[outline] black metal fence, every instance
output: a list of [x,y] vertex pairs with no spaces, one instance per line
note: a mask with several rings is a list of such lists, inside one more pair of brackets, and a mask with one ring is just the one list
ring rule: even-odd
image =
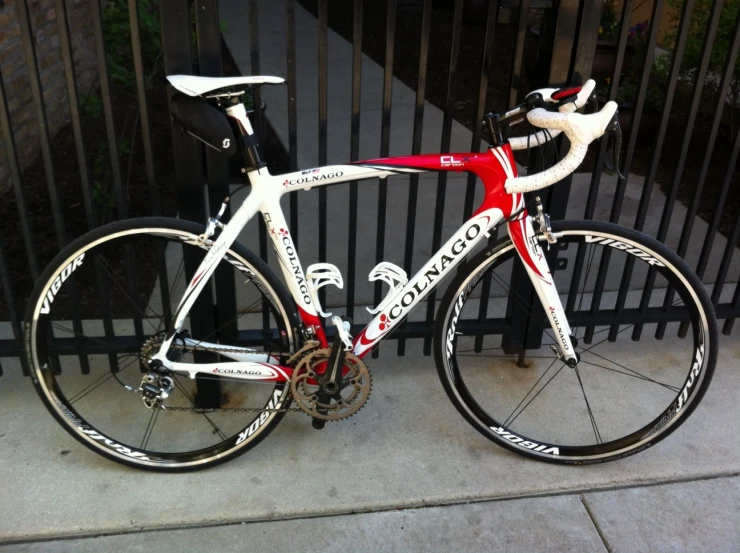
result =
[[[737,90],[740,12],[730,26],[719,24],[732,5],[714,0],[707,13],[694,66],[686,68],[687,43],[695,40],[695,0],[684,0],[669,52],[659,55],[667,67],[660,88],[662,108],[658,115],[638,207],[632,226],[644,229],[657,175],[670,156],[664,206],[656,238],[665,242],[678,199],[688,205],[677,250],[685,256],[698,214],[709,198],[707,225],[696,271],[703,278],[721,230],[726,239],[711,290],[718,317],[725,319],[723,330],[728,335],[740,313],[739,275],[730,273],[740,230],[740,213],[736,165],[740,143],[737,118],[727,95]],[[598,0],[555,0],[548,9],[532,11],[528,0],[521,0],[511,13],[514,27],[507,104],[522,98],[523,86],[580,83],[590,75],[601,44],[599,33],[607,9],[614,10],[617,24],[607,70],[609,86],[601,92],[605,99],[617,99],[632,78],[631,121],[622,162],[623,175],[632,169],[653,86],[656,52],[666,1],[654,0],[649,25],[639,33],[639,49],[630,26],[635,2],[626,0],[620,8]],[[222,74],[221,41],[217,0],[159,0],[164,73]],[[22,356],[21,311],[25,298],[19,298],[4,244],[10,233],[21,235],[28,276],[35,282],[42,267],[38,253],[38,231],[29,224],[25,182],[18,160],[8,99],[0,77],[0,126],[7,154],[18,222],[0,235],[0,282],[12,336],[0,340],[0,357]],[[196,221],[206,219],[204,196],[213,210],[229,192],[229,164],[215,153],[204,151],[193,139],[173,130],[171,138],[180,217]],[[414,5],[421,25],[412,140],[407,149],[414,154],[421,152],[429,55],[436,46],[430,40],[431,17],[438,4],[432,0],[372,2],[386,11],[380,154],[389,154],[397,9]],[[34,104],[40,149],[58,249],[74,237],[67,235],[57,177],[51,156],[51,144],[28,4],[20,0],[15,4]],[[88,229],[98,226],[89,168],[90,149],[82,124],[64,0],[55,3],[78,168],[78,178]],[[152,139],[147,99],[147,73],[142,51],[138,0],[127,0],[140,132],[152,216],[160,214],[160,187],[155,166],[161,162]],[[122,183],[109,74],[99,0],[91,0],[103,116],[106,125],[112,193],[117,219],[130,214]],[[374,243],[357,247],[358,183],[350,183],[346,314],[354,316],[357,257],[361,255],[384,259],[388,185],[381,180],[377,200],[377,233]],[[439,151],[449,151],[455,107],[459,57],[466,13],[474,3],[457,0],[449,7],[451,34]],[[494,40],[503,25],[499,0],[490,0],[484,12],[485,32],[481,45],[471,151],[479,151],[483,143],[481,120],[485,111]],[[360,152],[360,93],[363,57],[363,11],[368,9],[364,0],[354,0],[352,7],[352,106],[349,114],[351,160],[357,160]],[[327,87],[329,1],[318,0],[316,24],[318,31],[318,135],[319,164],[326,164],[328,148]],[[285,53],[287,62],[288,150],[290,170],[297,168],[296,49],[295,0],[285,0]],[[192,322],[206,332],[235,314],[234,275],[218,275],[218,310],[210,309],[211,298],[203,294]],[[434,293],[427,301],[425,321],[409,322],[395,332],[398,355],[404,355],[407,339],[423,338],[425,354],[430,352],[436,301]],[[419,175],[410,175],[403,266],[409,273],[413,262],[419,188]],[[606,150],[603,143],[592,161],[592,178],[582,217],[594,218]],[[251,68],[254,75],[260,72],[258,0],[242,2],[248,11]],[[430,246],[436,252],[442,239],[447,173],[441,172],[437,181],[435,218]],[[327,262],[328,203],[326,187],[319,190],[318,259]],[[545,194],[546,207],[554,218],[565,217],[570,178],[557,186],[557,194]],[[626,180],[619,179],[609,219],[618,222],[625,202]],[[625,266],[614,315],[622,313],[633,267]],[[294,192],[289,201],[289,220],[297,241],[301,241],[298,202]],[[655,275],[648,275],[640,310],[634,311],[637,339]],[[474,210],[476,178],[468,176],[462,219]],[[526,315],[511,315],[496,331],[527,329]],[[697,177],[686,193],[686,159],[701,157]],[[698,120],[708,122],[699,152],[692,143]],[[600,267],[594,304],[599,305],[609,260]],[[681,129],[678,151],[663,151],[676,125]],[[727,167],[708,191],[707,176],[719,162]],[[719,135],[730,146],[721,160],[712,158]],[[727,43],[719,71],[713,48],[722,40]],[[259,250],[267,259],[267,235],[260,221]],[[556,161],[552,153],[535,166],[535,171]],[[674,101],[686,87],[680,112],[677,116]],[[144,335],[140,319],[134,326],[137,339]],[[520,296],[533,293],[525,285],[517,284]],[[374,291],[376,304],[382,298],[379,284]],[[129,337],[110,337],[122,345]],[[84,372],[86,354],[78,352]],[[514,272],[514,283],[527,282]],[[221,332],[224,340],[237,328]],[[669,306],[673,297],[669,291],[664,302]],[[728,121],[733,135],[726,140]],[[257,90],[254,105],[262,101]]]

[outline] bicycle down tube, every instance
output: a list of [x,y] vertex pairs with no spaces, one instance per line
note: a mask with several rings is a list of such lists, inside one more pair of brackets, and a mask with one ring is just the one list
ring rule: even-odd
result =
[[264,168],[250,172],[251,193],[226,225],[197,270],[177,309],[175,323],[156,358],[173,371],[184,372],[193,377],[198,373],[218,373],[241,379],[274,382],[290,382],[292,369],[275,363],[261,354],[250,353],[246,347],[243,352],[223,353],[234,362],[201,364],[173,362],[166,359],[164,353],[180,328],[204,283],[249,220],[259,212],[263,217],[276,252],[286,284],[295,302],[302,321],[312,332],[323,348],[328,346],[322,323],[310,292],[307,280],[279,202],[282,195],[289,192],[371,178],[382,178],[403,173],[438,171],[472,172],[482,180],[485,190],[483,202],[478,209],[410,280],[354,339],[353,353],[362,359],[385,337],[497,226],[509,218],[508,232],[546,311],[563,358],[567,360],[575,358],[565,315],[532,223],[526,212],[522,193],[508,194],[504,187],[505,179],[516,177],[516,167],[510,146],[505,144],[480,153],[433,154],[377,159],[311,169],[273,176]]

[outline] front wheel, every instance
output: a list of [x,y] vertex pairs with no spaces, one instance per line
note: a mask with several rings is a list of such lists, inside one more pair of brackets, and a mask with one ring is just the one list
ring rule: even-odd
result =
[[[51,414],[75,438],[90,449],[114,461],[138,468],[163,471],[193,470],[224,462],[256,445],[278,424],[290,402],[289,385],[229,379],[214,375],[199,375],[195,380],[179,374],[157,375],[157,384],[171,389],[159,406],[146,405],[138,390],[151,373],[146,361],[157,348],[193,273],[213,244],[197,240],[203,226],[175,219],[149,218],[116,222],[90,232],[66,247],[43,272],[29,302],[25,324],[27,354],[35,387]],[[221,362],[217,347],[240,346],[281,355],[295,351],[298,320],[292,299],[267,266],[256,256],[235,242],[226,253],[197,301],[205,303],[201,309],[191,311],[169,354],[187,362]],[[217,345],[209,352],[198,346],[203,341]],[[215,307],[212,302],[213,293],[219,299]],[[213,317],[217,325],[205,321]]]
[[[678,428],[689,416],[704,395],[713,374],[718,349],[715,311],[701,282],[681,258],[662,244],[640,233],[611,224],[581,221],[552,223],[558,242],[552,246],[550,261],[554,282],[562,300],[579,363],[573,368],[561,361],[551,347],[557,343],[536,293],[509,284],[524,275],[521,262],[509,237],[492,244],[470,261],[450,285],[440,305],[435,333],[435,356],[439,375],[449,397],[468,422],[489,439],[515,452],[544,461],[568,464],[597,463],[625,457],[650,447]],[[668,327],[656,342],[656,328],[669,320]],[[548,243],[540,236],[541,248],[548,253]]]

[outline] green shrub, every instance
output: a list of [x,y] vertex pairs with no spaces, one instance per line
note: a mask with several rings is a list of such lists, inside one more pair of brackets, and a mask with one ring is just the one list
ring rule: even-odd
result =
[[[717,94],[733,37],[738,11],[740,7],[740,0],[724,0],[715,39],[712,45],[707,74],[704,84],[705,90],[712,94]],[[711,15],[712,0],[695,0],[680,72],[683,81],[694,81],[701,61],[703,46]],[[737,57],[733,70],[733,75],[730,86],[730,93],[733,101],[728,104],[733,135],[738,123],[738,112],[740,108],[740,56]],[[667,0],[672,26],[665,39],[671,44],[675,43],[684,0]]]

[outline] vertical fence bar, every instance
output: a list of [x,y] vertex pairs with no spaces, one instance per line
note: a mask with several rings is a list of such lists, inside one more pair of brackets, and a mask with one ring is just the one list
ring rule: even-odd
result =
[[102,15],[99,0],[91,0],[90,4],[92,13],[94,36],[98,69],[100,90],[102,102],[111,170],[113,189],[119,218],[124,219],[127,215],[128,208],[123,191],[118,155],[118,151],[109,80],[104,39],[102,25]]
[[574,53],[574,59],[572,71],[574,84],[582,84],[586,78],[590,77],[597,43],[602,7],[602,2],[587,1],[583,4],[578,33],[578,37]]
[[[634,0],[626,0],[624,4],[620,22],[620,33],[618,42],[614,68],[610,83],[609,95],[608,100],[614,101],[616,98],[621,78],[621,74],[627,42],[628,35],[627,30],[633,9]],[[594,214],[603,167],[605,153],[606,151],[606,141],[601,141],[597,157],[592,174],[584,215],[584,219],[592,219]]]
[[[634,229],[642,231],[646,219],[651,195],[655,182],[655,178],[663,148],[666,133],[679,76],[682,61],[693,12],[694,0],[686,0],[683,5],[680,23],[673,51],[671,65],[660,122],[649,167],[645,178],[640,201],[635,219]],[[627,263],[631,263],[631,257]]]
[[[149,194],[152,215],[157,216],[161,215],[158,186],[156,180],[150,121],[146,96],[146,81],[141,44],[141,36],[137,0],[128,0],[129,21],[131,33],[131,42],[136,82],[137,98],[139,110],[138,114]],[[163,303],[163,318],[167,326],[171,323],[171,311],[169,303],[169,290],[164,252],[162,244],[158,244],[156,254],[157,273],[159,277],[160,287],[160,293]],[[181,72],[192,73],[192,61],[188,42],[187,55],[191,62],[186,65],[183,63]],[[127,253],[127,266],[133,265],[132,254],[129,249]],[[189,32],[190,28],[186,12],[185,17],[182,21]],[[162,22],[169,16],[160,9],[160,18]],[[156,71],[159,57],[152,68],[152,76]],[[160,26],[164,30],[164,23]],[[165,55],[163,47],[163,59]]]
[[55,0],[55,8],[60,41],[61,56],[63,61],[71,123],[77,158],[83,202],[89,230],[97,227],[97,217],[93,206],[90,188],[90,181],[81,126],[78,93],[68,25],[66,8],[64,0]]
[[[720,13],[722,8],[722,0],[714,0],[712,5],[710,20],[705,36],[700,63],[695,78],[691,103],[686,120],[686,125],[680,151],[677,157],[677,164],[668,194],[665,200],[657,235],[657,241],[665,242],[667,235],[680,184],[693,130],[701,101],[702,92],[710,60],[711,48],[718,26]],[[644,312],[648,307],[656,276],[655,270],[649,268],[639,306],[640,312]],[[633,339],[639,337],[643,327],[643,323],[636,323],[633,329]]]
[[[463,0],[456,0],[454,10],[452,35],[445,107],[444,111],[440,152],[445,153],[449,152],[451,140],[452,121],[454,108],[454,98],[457,73],[457,66],[460,44],[462,26]],[[437,193],[435,212],[435,218],[433,230],[432,251],[437,252],[441,245],[441,240],[447,179],[448,172],[443,171],[438,174]],[[427,301],[426,322],[430,329],[433,325],[436,302],[436,293],[432,290]],[[425,337],[423,348],[424,355],[429,355],[431,351],[431,337]]]
[[[643,68],[638,87],[631,130],[624,162],[621,174],[629,175],[637,140],[638,133],[651,73],[662,13],[663,4],[662,0],[656,0],[654,3],[647,43],[647,48]],[[598,309],[603,293],[603,288],[611,259],[611,250],[607,249],[603,253],[597,276],[597,281],[591,309],[593,313]],[[627,177],[618,179],[609,220],[614,223],[618,222],[627,185]],[[632,269],[626,264],[623,274],[616,305],[616,312],[619,313],[623,310]],[[611,325],[609,333],[609,341],[615,340],[620,325]],[[587,343],[592,335],[593,327],[586,334]]]
[[[351,161],[359,161],[361,91],[362,57],[362,30],[363,0],[354,0],[353,13],[353,42],[352,65],[352,96],[351,119],[350,156]],[[358,200],[358,182],[353,180],[350,184],[349,198],[348,243],[348,272],[347,297],[346,301],[348,318],[354,318],[355,289],[356,281],[356,255]]]
[[[296,76],[295,7],[294,0],[286,0],[286,53],[288,104],[288,139],[289,161],[289,171],[297,171],[297,91]],[[291,192],[289,199],[289,213],[290,227],[294,242],[297,248],[299,239],[298,226],[298,211],[297,192]]]
[[[319,156],[319,166],[327,165],[328,151],[327,118],[328,69],[327,64],[328,52],[327,48],[328,36],[328,7],[327,0],[319,0],[318,17],[318,49],[319,71],[318,87],[319,103],[319,134],[318,138]],[[327,256],[327,228],[328,222],[327,187],[319,187],[319,235],[318,254],[319,262],[326,262]],[[326,306],[326,290],[324,286],[319,291],[319,301],[322,305]]]
[[[2,241],[0,238],[0,284],[2,287],[6,301],[9,317],[14,338],[13,340],[15,345],[21,345],[23,340],[23,333],[21,329],[21,323],[16,306],[16,300],[9,268],[6,261],[6,256]],[[25,377],[30,374],[28,368],[25,355],[20,356],[22,370]],[[0,377],[3,374],[2,367],[0,367]]]
[[[105,121],[105,129],[108,147],[108,154],[111,170],[113,194],[119,219],[125,219],[128,215],[128,207],[121,180],[121,170],[118,160],[118,142],[116,138],[116,130],[113,118],[113,106],[111,99],[110,83],[108,79],[108,68],[105,58],[105,38],[103,34],[103,21],[99,0],[91,0],[90,5],[92,11],[93,29],[95,40],[95,47],[98,64],[98,77],[100,84],[100,94],[103,105],[103,117]],[[126,260],[126,274],[129,285],[129,292],[132,298],[139,298],[136,276],[136,264],[132,248],[127,244],[124,253]],[[134,330],[138,336],[143,336],[143,325],[141,321],[141,313],[135,309],[132,313],[134,320]],[[164,285],[165,297],[169,295],[169,288],[165,279]],[[162,263],[158,269],[158,275],[166,274]],[[166,305],[163,300],[162,305]]]
[[517,35],[510,77],[510,89],[508,101],[509,108],[517,103],[517,98],[521,84],[521,77],[524,47],[526,39],[527,23],[527,18],[529,7],[529,0],[520,0],[519,7],[519,15]]
[[[719,302],[721,293],[729,270],[734,253],[735,246],[740,236],[740,210],[736,210],[735,219],[731,232],[728,237],[712,291],[711,300],[716,307]],[[738,151],[740,148],[740,132],[738,132],[732,154],[723,186],[723,188],[728,187],[734,175],[734,171],[738,156]],[[716,217],[713,221],[720,221],[719,212],[715,211]],[[715,234],[717,229],[714,229]]]
[[[740,308],[740,280],[736,285],[735,292],[731,304],[731,309],[733,313],[737,313]],[[724,335],[729,335],[732,331],[736,317],[733,316],[726,319],[722,331]]]
[[[536,294],[523,265],[517,261],[512,268],[511,285],[507,306],[507,317],[510,322],[510,328],[502,337],[501,346],[505,353],[519,353],[518,365],[524,366],[526,350],[539,348],[542,340],[543,329],[548,327],[544,310],[538,307],[535,312],[522,309],[521,304],[532,306],[539,304],[535,300]],[[572,70],[572,59],[576,44],[575,42],[578,31],[578,20],[579,4],[578,0],[560,0],[557,12],[552,15],[555,21],[552,40],[548,82],[554,84],[564,84],[569,82]],[[569,175],[541,195],[545,206],[554,219],[561,219],[565,217],[572,176]],[[558,161],[556,153],[567,151],[569,146],[566,138],[562,137],[556,152],[553,148],[548,148],[534,169],[540,171],[552,166]],[[553,272],[556,266],[557,249],[553,248],[545,252],[546,258]],[[477,337],[475,346],[479,349],[483,341]],[[557,186],[557,195],[551,192]]]
[[[145,161],[145,165],[150,194],[150,201],[153,215],[157,216],[161,214],[154,165],[154,159],[151,139],[150,122],[146,97],[146,84],[141,47],[141,36],[137,5],[137,0],[128,0],[129,16],[132,50],[136,78],[137,96],[139,107],[139,117]],[[160,10],[162,23],[169,16]],[[189,68],[186,72],[191,73],[193,68]]]
[[[622,66],[626,49],[628,35],[627,30],[633,9],[633,0],[625,0],[620,21],[620,31],[614,68],[610,83],[609,100],[615,101],[620,82]],[[584,214],[584,219],[593,219],[600,183],[606,149],[606,141],[600,141],[599,150],[592,174]],[[578,286],[582,273],[586,249],[579,245],[573,270],[573,276],[565,307],[566,313],[571,314],[575,307]],[[587,328],[584,342],[590,340],[593,332],[593,328]],[[592,304],[597,303],[593,300]]]
[[[471,144],[471,152],[476,152],[480,150],[482,129],[482,119],[484,115],[487,92],[495,25],[499,4],[498,0],[489,0],[485,35],[479,77],[479,89],[476,107],[476,117]],[[477,176],[473,173],[468,173],[466,194],[463,212],[463,222],[470,218],[473,212]],[[485,274],[482,284],[478,315],[478,322],[482,323],[485,319],[488,307],[491,280],[489,272]],[[480,334],[475,336],[474,351],[480,352],[482,347],[484,335]],[[497,228],[489,239],[489,243],[497,238]]]
[[31,277],[35,283],[39,275],[39,263],[34,244],[33,235],[29,218],[25,214],[29,213],[21,181],[21,174],[17,154],[17,150],[9,116],[9,111],[2,74],[0,72],[0,132],[4,138],[5,147],[10,179],[16,200],[19,222]]
[[[250,64],[251,71],[253,75],[257,75],[261,74],[260,61],[259,25],[258,0],[249,0],[248,10],[249,32]],[[263,128],[262,121],[264,115],[261,108],[262,97],[260,87],[256,87],[253,91],[253,112],[255,127],[259,129]],[[266,241],[266,228],[261,225],[261,233],[263,233]],[[261,140],[265,137],[259,137]],[[260,148],[263,147],[261,143]]]
[[[724,70],[721,82],[716,98],[715,112],[697,184],[687,212],[677,250],[679,256],[684,257],[688,248],[689,242],[704,186],[708,172],[727,97],[734,74],[735,65],[740,47],[740,10],[738,10],[735,26],[734,39],[726,57]],[[672,304],[675,293],[673,286],[669,285],[663,305],[667,307]],[[688,327],[688,323],[682,322],[679,328],[679,336],[683,338]],[[659,323],[658,332],[662,336],[665,331],[666,323]],[[715,213],[714,219],[719,222],[721,210]],[[709,228],[705,237],[709,237]],[[703,275],[703,268],[701,272],[700,278]],[[721,193],[718,199],[722,199]]]
[[[67,88],[67,93],[80,177],[84,208],[88,226],[90,230],[97,226],[97,216],[93,205],[83,136],[82,132],[78,92],[66,11],[64,2],[60,0],[55,0],[55,7]],[[113,342],[115,338],[107,299],[109,295],[103,267],[100,263],[96,263],[96,275],[98,295],[106,301],[101,301],[101,315],[106,339]],[[135,279],[129,278],[127,292],[132,302],[132,307],[131,311],[136,334],[143,335],[141,311],[138,307],[138,294],[135,288]],[[109,364],[112,368],[117,365],[117,355],[111,351],[108,355]],[[132,268],[128,265],[129,277]]]
[[[178,188],[178,201],[181,218],[201,223],[204,219],[203,196],[203,170],[200,144],[193,138],[171,127],[172,133],[175,178]],[[192,74],[191,31],[189,16],[189,5],[187,0],[160,0],[159,6],[161,15],[162,49],[166,74]],[[199,295],[190,313],[190,325],[193,336],[209,336],[215,329],[212,292],[210,286],[206,286]],[[219,380],[196,378],[197,406],[205,408],[219,407],[220,403]],[[192,279],[199,262],[194,258],[186,258],[185,263],[185,273],[188,280]],[[217,362],[217,357],[208,352],[197,351],[194,355],[196,363]],[[168,85],[168,95],[170,99],[174,93],[174,89]]]
[[[721,189],[720,194],[717,199],[709,227],[706,233],[696,271],[698,277],[703,278],[721,220],[721,216],[724,211],[726,202],[735,173],[734,173],[740,149],[740,128],[736,135],[724,180]],[[715,283],[719,280],[719,271]],[[718,300],[712,300],[716,304]]]
[[[681,21],[674,47],[663,109],[650,165],[645,179],[634,227],[638,230],[642,230],[647,214],[649,203],[662,150],[679,75],[687,36],[690,26],[690,22],[694,1],[686,0],[683,5]],[[626,291],[632,276],[633,258],[628,258],[626,263],[619,292]],[[575,301],[575,295],[570,295],[569,300],[572,305]],[[577,277],[573,282],[577,285],[580,275],[580,270]],[[581,247],[578,252],[581,254]]]
[[39,133],[39,142],[52,210],[53,222],[58,244],[60,248],[67,244],[66,233],[62,216],[62,208],[57,188],[51,159],[50,138],[45,107],[44,105],[35,50],[33,34],[26,1],[16,3],[26,66],[28,71],[31,91],[33,97]]
[[[218,4],[216,0],[200,0],[196,3],[195,16],[199,72],[202,75],[218,77],[223,75],[221,43],[221,35],[219,27]],[[218,329],[216,336],[221,343],[236,343],[238,335],[237,326],[237,303],[234,272],[227,264],[220,264],[214,276],[215,282],[214,325]],[[217,213],[223,200],[230,195],[230,178],[227,158],[222,154],[208,147],[205,151],[208,185],[209,207],[213,216]],[[230,205],[227,204],[222,220],[227,223],[231,214]],[[261,115],[261,109],[255,109],[255,114]],[[261,128],[258,122],[256,128]]]
[[[38,128],[39,146],[42,157],[52,213],[52,218],[58,245],[60,249],[66,245],[68,241],[63,219],[63,207],[60,200],[51,157],[50,137],[42,90],[38,64],[35,51],[34,40],[28,9],[26,2],[17,2],[16,6],[26,66],[37,119]],[[80,344],[80,338],[83,334],[81,321],[78,307],[79,303],[76,282],[72,279],[70,290],[70,304],[76,343]],[[85,354],[79,354],[78,357],[83,375],[89,373],[89,360]],[[61,366],[57,366],[54,370],[60,370]]]
[[[413,126],[412,145],[412,155],[420,155],[422,136],[425,96],[431,22],[432,0],[424,0],[420,42],[420,53]],[[404,270],[411,275],[415,232],[416,211],[418,202],[418,189],[419,175],[413,172],[410,176],[405,246],[404,253]],[[400,357],[405,354],[405,338],[399,338],[397,348],[397,353]],[[403,321],[401,329],[405,328],[407,321]]]
[[[471,142],[471,152],[478,152],[481,146],[482,124],[482,119],[484,115],[488,83],[495,26],[495,20],[498,9],[498,0],[489,0],[485,34],[479,76],[479,89],[476,104],[476,115]],[[474,173],[469,173],[467,178],[466,193],[463,211],[463,223],[472,216],[477,177]]]
[[[397,4],[396,0],[387,0],[386,34],[384,76],[382,107],[380,156],[385,157],[389,155],[390,137],[390,126],[392,95],[393,67],[394,55],[396,16],[396,10]],[[387,178],[379,179],[378,194],[378,208],[376,246],[376,263],[383,261],[384,255],[386,217],[387,195]],[[382,286],[380,281],[376,281],[374,288],[374,305],[379,305],[382,295]],[[377,346],[371,355],[376,358],[380,354]]]
[[[249,20],[249,33],[250,65],[252,74],[259,75],[261,70],[260,67],[258,5],[257,0],[249,0],[248,10]],[[258,227],[260,256],[266,263],[268,260],[267,235],[267,229],[263,217],[256,217]],[[257,129],[262,128],[262,118],[264,115],[261,108],[262,100],[260,87],[256,87],[253,92],[253,114],[255,118],[254,122]],[[269,314],[269,307],[265,297],[261,303],[263,329],[270,329]],[[265,137],[258,137],[262,139]]]
[[[39,274],[39,264],[35,249],[29,218],[24,215],[28,213],[27,205],[21,184],[21,178],[16,146],[9,119],[9,112],[2,75],[0,72],[0,132],[4,139],[9,172],[18,210],[21,233],[23,240],[31,278],[36,281]],[[21,330],[19,317],[17,312],[15,295],[9,268],[7,264],[4,250],[0,240],[0,284],[2,284],[16,343],[21,344],[23,335]],[[30,374],[25,355],[19,355],[23,375],[26,376]],[[4,373],[0,365],[0,376]]]

